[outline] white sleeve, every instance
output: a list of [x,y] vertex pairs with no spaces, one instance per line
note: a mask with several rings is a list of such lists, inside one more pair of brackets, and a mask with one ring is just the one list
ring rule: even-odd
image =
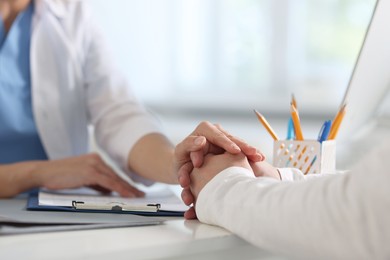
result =
[[280,175],[282,181],[302,181],[311,179],[320,178],[327,176],[334,175],[334,174],[325,173],[321,174],[310,174],[304,175],[299,169],[293,168],[278,168]]
[[304,180],[305,178],[305,177],[301,171],[297,169],[293,168],[278,168],[280,175],[282,181],[293,181]]
[[262,248],[269,250],[275,253],[299,258],[324,259],[390,259],[390,248],[388,244],[390,240],[390,177],[388,164],[380,158],[390,153],[389,144],[367,156],[349,173],[295,182],[282,182],[274,181],[268,178],[255,178],[246,169],[236,167],[227,169],[219,174],[205,186],[199,195],[196,205],[197,215],[200,221],[207,223],[221,226]]
[[112,60],[111,54],[108,49],[99,29],[87,15],[86,19],[87,27],[85,47],[87,54],[84,68],[84,72],[86,95],[90,121],[95,128],[95,133],[98,145],[115,161],[120,165],[122,169],[136,181],[140,181],[146,184],[147,180],[139,176],[129,172],[127,165],[129,152],[140,138],[150,133],[162,133],[161,127],[157,119],[151,116],[135,96],[127,80]]

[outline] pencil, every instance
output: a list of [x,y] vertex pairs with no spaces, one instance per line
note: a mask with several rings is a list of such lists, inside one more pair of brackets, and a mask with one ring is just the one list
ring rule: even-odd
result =
[[298,109],[297,102],[295,98],[295,96],[293,93],[291,96],[291,104],[294,105],[295,108]]
[[275,141],[279,140],[278,136],[277,135],[265,118],[262,114],[255,110],[254,111],[258,119]]
[[296,140],[304,140],[304,139],[301,127],[299,116],[298,112],[295,106],[291,102],[291,111],[292,119],[294,124],[294,128],[296,136]]
[[329,135],[328,140],[332,140],[336,138],[338,131],[345,114],[346,110],[346,104],[344,104],[340,109],[336,115],[334,120],[331,126],[330,134]]

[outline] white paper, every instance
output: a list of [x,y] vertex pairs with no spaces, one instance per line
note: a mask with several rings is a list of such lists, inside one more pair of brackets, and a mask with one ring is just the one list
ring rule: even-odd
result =
[[160,204],[161,206],[160,210],[175,211],[185,211],[189,208],[168,188],[164,188],[147,191],[145,197],[139,198],[124,198],[115,194],[109,195],[102,195],[98,192],[91,189],[84,188],[82,189],[70,189],[57,191],[47,190],[40,190],[38,197],[40,206],[61,206],[72,207],[72,201],[81,201],[85,203],[102,205],[103,204],[114,203],[130,205]]

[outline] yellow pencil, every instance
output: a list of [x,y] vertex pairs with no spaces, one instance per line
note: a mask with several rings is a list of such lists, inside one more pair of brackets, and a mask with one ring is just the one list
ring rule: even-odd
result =
[[296,140],[304,140],[303,134],[302,131],[299,116],[299,114],[295,106],[291,103],[291,114],[294,126],[294,128],[296,136]]
[[295,108],[298,109],[297,102],[293,93],[291,96],[291,104],[294,105]]
[[334,140],[336,137],[340,126],[346,112],[346,104],[344,104],[340,109],[336,115],[331,126],[330,133],[328,139],[329,140]]
[[279,140],[278,136],[277,135],[272,128],[265,118],[262,114],[255,110],[254,111],[256,115],[259,120],[269,133],[275,141]]

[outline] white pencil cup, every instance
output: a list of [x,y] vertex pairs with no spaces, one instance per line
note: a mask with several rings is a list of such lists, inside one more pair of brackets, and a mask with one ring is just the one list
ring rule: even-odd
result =
[[300,170],[305,174],[331,173],[335,173],[336,169],[336,143],[334,140],[319,142],[315,140],[295,141],[287,140],[274,141],[273,158],[273,166],[280,168],[296,168]]

